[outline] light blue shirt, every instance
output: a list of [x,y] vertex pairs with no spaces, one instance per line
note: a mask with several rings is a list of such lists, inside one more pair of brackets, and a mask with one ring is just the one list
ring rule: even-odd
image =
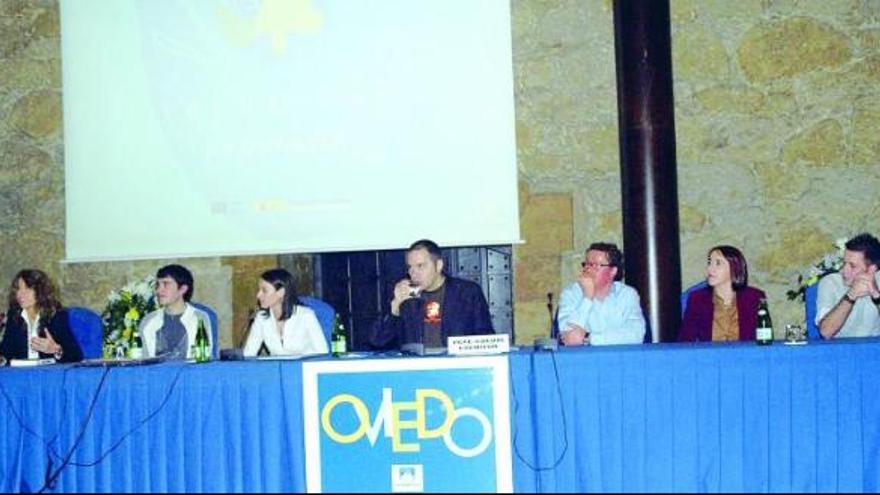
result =
[[636,290],[620,282],[614,282],[607,296],[602,300],[585,298],[579,283],[574,283],[564,289],[561,295],[558,311],[558,324],[560,333],[565,333],[568,323],[573,323],[590,331],[590,341],[591,345],[638,344],[643,343],[646,325],[640,303],[640,299]]

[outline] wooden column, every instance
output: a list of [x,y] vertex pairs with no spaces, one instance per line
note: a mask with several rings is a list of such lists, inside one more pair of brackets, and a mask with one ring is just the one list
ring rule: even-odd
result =
[[615,0],[614,15],[621,174],[625,268],[625,281],[639,291],[654,342],[675,340],[681,320],[680,299],[681,288],[677,183],[669,5],[668,0]]

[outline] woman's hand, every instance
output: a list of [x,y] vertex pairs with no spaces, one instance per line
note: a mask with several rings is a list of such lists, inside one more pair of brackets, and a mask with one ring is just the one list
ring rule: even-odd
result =
[[30,345],[31,349],[44,354],[57,355],[62,352],[61,346],[55,342],[51,334],[48,330],[45,330],[46,338],[34,337],[30,340]]

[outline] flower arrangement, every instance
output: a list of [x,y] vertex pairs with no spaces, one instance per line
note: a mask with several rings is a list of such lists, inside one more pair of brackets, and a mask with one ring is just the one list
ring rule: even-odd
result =
[[797,289],[787,291],[787,296],[789,300],[804,300],[806,289],[815,283],[824,276],[838,271],[842,268],[846,238],[835,241],[835,250],[825,255],[805,272],[798,275],[797,282]]
[[103,333],[103,352],[105,358],[125,356],[133,334],[143,316],[156,309],[157,305],[155,299],[155,277],[149,276],[139,281],[129,283],[117,291],[111,291],[107,298],[107,305],[102,313]]

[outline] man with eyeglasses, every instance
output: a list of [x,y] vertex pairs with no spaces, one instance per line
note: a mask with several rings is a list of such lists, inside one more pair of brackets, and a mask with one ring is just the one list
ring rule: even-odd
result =
[[587,345],[635,344],[643,342],[646,326],[637,291],[620,281],[622,277],[622,253],[614,243],[592,243],[587,250],[581,273],[577,281],[564,289],[561,294],[558,312],[559,339],[566,346]]

